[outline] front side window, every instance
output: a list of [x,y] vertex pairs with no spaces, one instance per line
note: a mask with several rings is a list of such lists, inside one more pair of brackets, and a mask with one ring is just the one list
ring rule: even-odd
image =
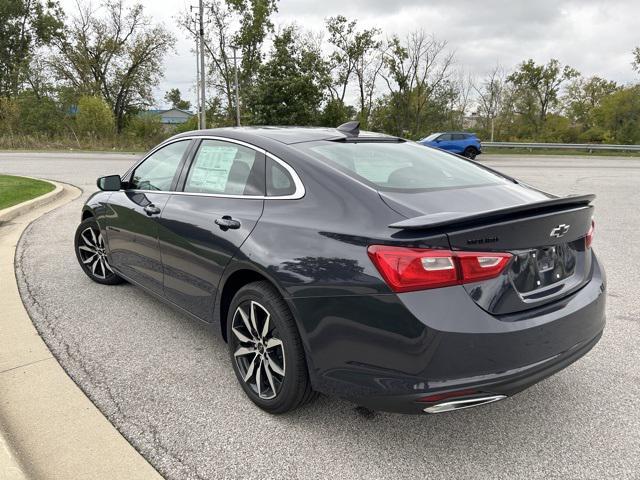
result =
[[452,135],[450,134],[443,134],[438,137],[438,140],[443,141],[448,141],[452,140]]
[[422,191],[436,189],[448,189],[504,183],[509,183],[509,180],[478,165],[453,155],[412,142],[399,143],[395,142],[336,142],[325,141],[296,145],[312,156],[337,168],[351,176],[379,190],[404,191]]
[[183,156],[191,140],[185,140],[172,143],[156,151],[141,163],[135,170],[131,177],[129,184],[132,189],[162,191],[169,191]]
[[194,193],[260,196],[264,195],[264,157],[261,153],[247,147],[233,143],[215,140],[203,140],[194,159],[185,184],[184,191]]

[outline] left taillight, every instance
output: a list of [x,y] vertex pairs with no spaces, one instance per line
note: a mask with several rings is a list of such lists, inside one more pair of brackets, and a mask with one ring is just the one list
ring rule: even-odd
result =
[[511,254],[498,252],[459,252],[437,249],[420,249],[404,247],[377,245],[368,246],[368,253],[372,261],[391,289],[396,292],[404,292],[443,287],[486,280],[498,276],[504,269],[511,258]]
[[595,223],[592,219],[592,222],[587,234],[585,238],[585,245],[586,249],[590,249],[593,240],[595,225]]

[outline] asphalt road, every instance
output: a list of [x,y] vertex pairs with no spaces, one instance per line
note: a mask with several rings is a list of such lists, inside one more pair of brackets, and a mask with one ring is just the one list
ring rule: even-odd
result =
[[230,367],[224,342],[204,326],[181,315],[128,284],[109,288],[92,283],[76,264],[72,241],[82,202],[93,189],[97,175],[123,172],[135,157],[129,155],[0,153],[0,172],[29,175],[72,183],[84,189],[84,197],[32,223],[19,244],[16,266],[22,296],[37,328],[64,368],[130,442],[168,479],[236,478],[421,478],[562,479],[640,478],[640,267],[640,159],[605,157],[480,157],[483,161],[533,185],[558,194],[596,192],[596,234],[594,246],[609,275],[608,324],[601,342],[584,358],[563,371],[513,398],[485,407],[436,416],[406,416],[362,411],[354,405],[325,397],[299,411],[283,416],[269,416],[245,399]]

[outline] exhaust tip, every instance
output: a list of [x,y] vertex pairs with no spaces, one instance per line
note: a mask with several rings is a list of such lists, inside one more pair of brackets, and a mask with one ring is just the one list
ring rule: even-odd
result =
[[425,408],[424,412],[431,414],[441,413],[469,408],[487,404],[496,402],[507,398],[506,395],[490,395],[492,396],[487,396],[456,400],[441,403]]

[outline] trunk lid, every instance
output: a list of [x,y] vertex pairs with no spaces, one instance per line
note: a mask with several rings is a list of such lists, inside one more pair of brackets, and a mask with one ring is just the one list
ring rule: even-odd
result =
[[585,237],[591,226],[593,213],[592,195],[558,198],[518,185],[507,186],[482,187],[413,194],[390,192],[379,192],[383,199],[395,210],[417,215],[389,226],[406,232],[410,232],[418,238],[424,234],[445,233],[453,250],[509,252],[514,256],[506,269],[496,278],[463,286],[480,308],[497,315],[508,314],[540,306],[561,298],[581,288],[591,277],[591,251],[585,246]]

